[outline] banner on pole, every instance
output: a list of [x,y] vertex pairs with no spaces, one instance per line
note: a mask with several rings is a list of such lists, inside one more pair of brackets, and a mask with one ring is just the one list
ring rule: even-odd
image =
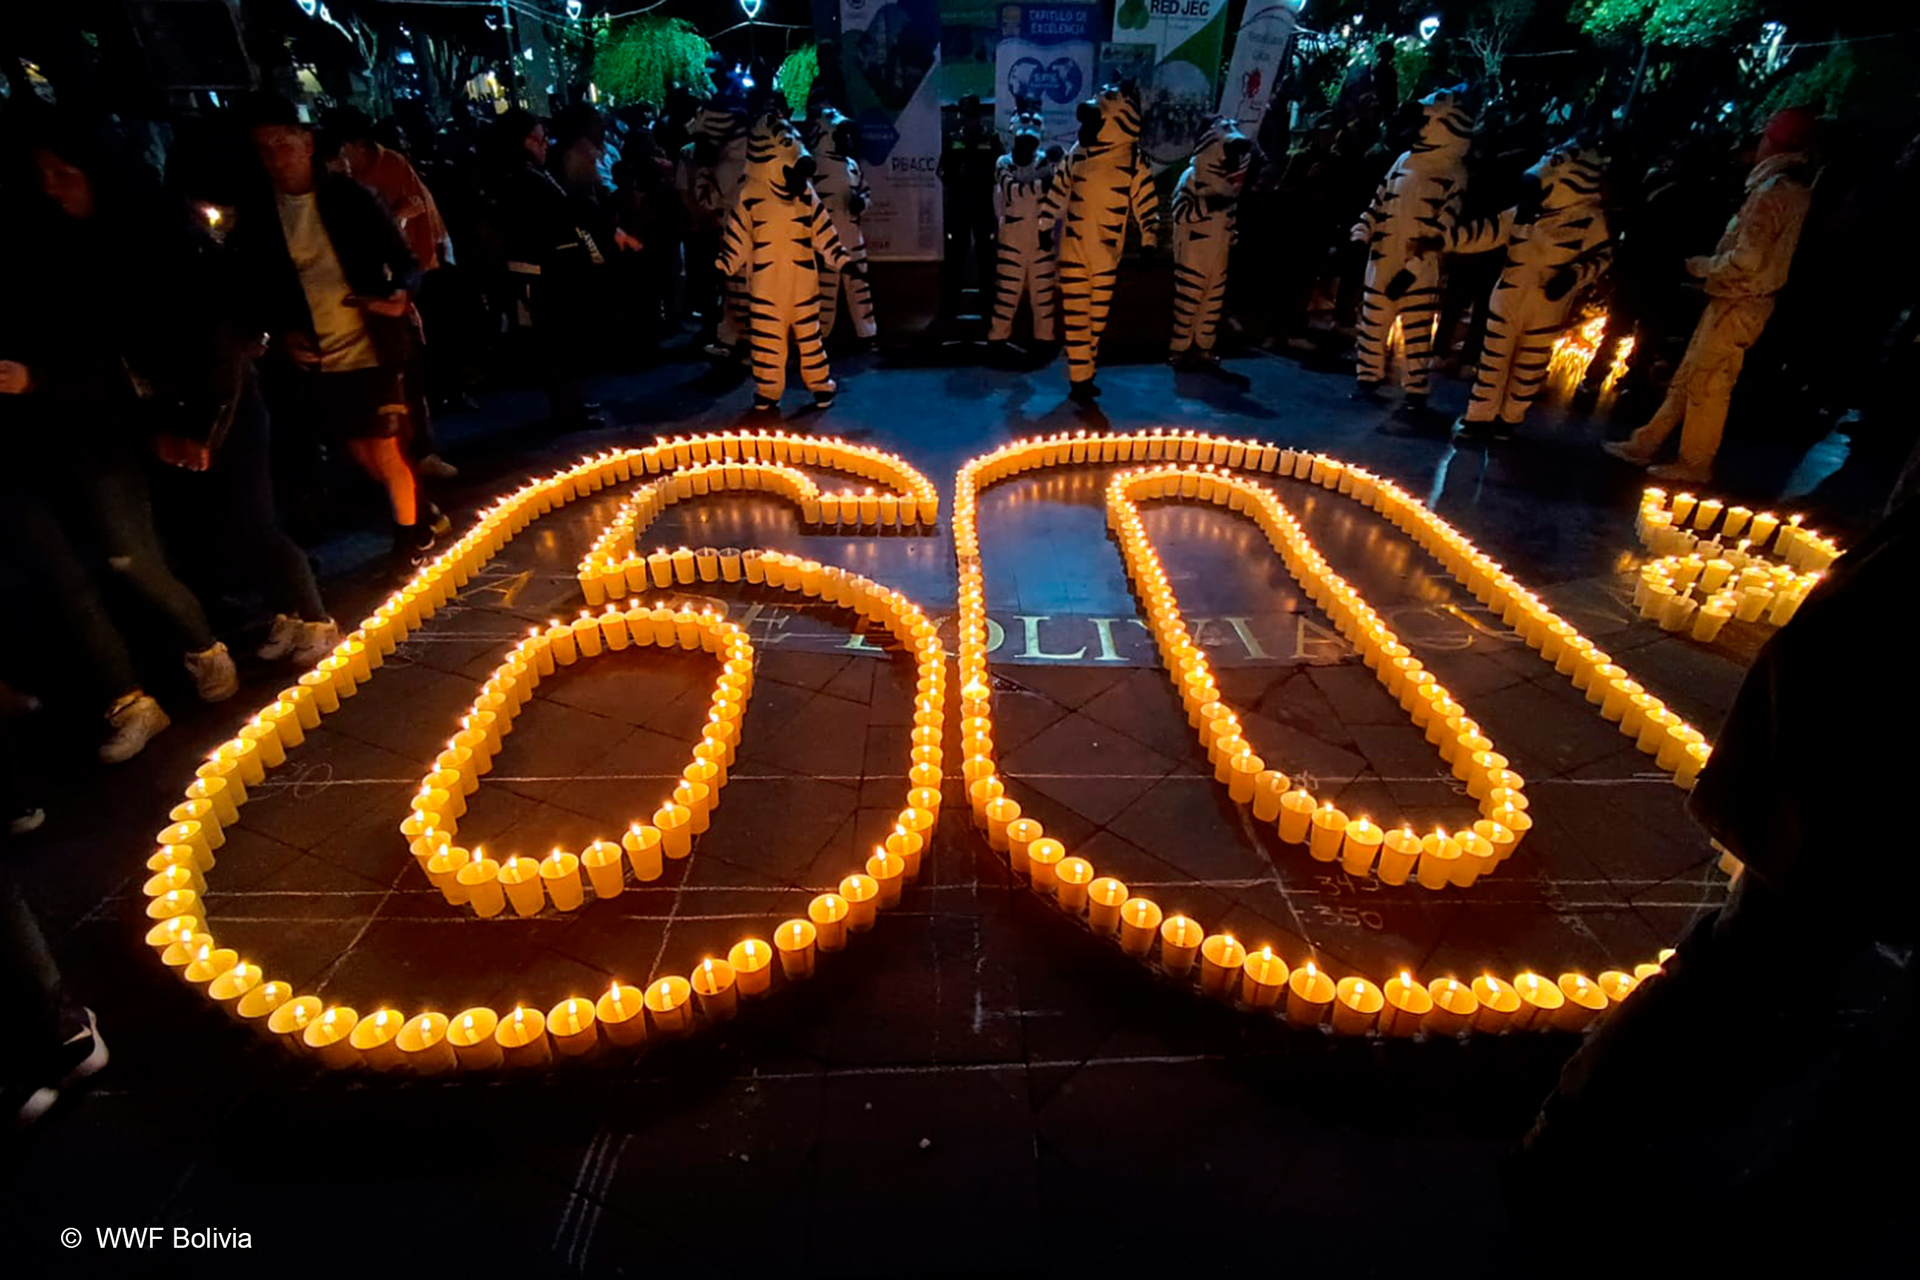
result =
[[1216,110],[1229,0],[1122,0],[1115,13],[1112,44],[1103,48],[1103,79],[1109,68],[1117,72],[1131,65],[1151,64],[1151,73],[1140,78],[1143,114],[1142,146],[1155,172],[1185,161]]
[[1297,23],[1297,8],[1286,3],[1250,0],[1234,43],[1230,67],[1221,87],[1218,115],[1235,119],[1250,137],[1255,134],[1267,107]]
[[1068,149],[1077,135],[1076,106],[1098,88],[1092,84],[1098,6],[1090,3],[1058,3],[1001,5],[1001,37],[996,49],[994,93],[995,119],[1003,133],[1020,100],[1037,100],[1043,119],[1046,141]]
[[942,195],[937,169],[941,151],[940,70],[940,17],[938,0],[840,0],[842,61],[848,99],[846,110],[861,128],[860,161],[874,197],[863,222],[870,258],[877,260],[930,260],[942,257]]

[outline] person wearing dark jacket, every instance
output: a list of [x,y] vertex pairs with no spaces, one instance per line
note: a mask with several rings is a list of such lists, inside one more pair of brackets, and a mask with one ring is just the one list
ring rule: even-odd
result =
[[410,290],[418,281],[417,266],[398,230],[371,194],[347,176],[326,173],[316,165],[314,135],[284,99],[258,94],[247,107],[248,132],[267,183],[240,212],[229,240],[247,286],[243,316],[296,371],[300,402],[323,433],[341,441],[360,468],[386,490],[393,521],[396,553],[422,561],[449,522],[420,496],[418,480],[402,443],[410,433],[405,375],[412,343]]
[[1911,1082],[1916,1049],[1915,974],[1920,878],[1904,831],[1914,758],[1908,742],[1920,702],[1899,664],[1861,660],[1900,612],[1920,571],[1920,503],[1907,496],[1867,538],[1849,549],[1760,653],[1734,700],[1689,802],[1694,819],[1742,865],[1727,903],[1705,917],[1662,968],[1604,1020],[1566,1067],[1508,1172],[1522,1222],[1548,1205],[1598,1203],[1649,1177],[1660,1182],[1633,1196],[1632,1234],[1612,1243],[1632,1256],[1637,1241],[1658,1241],[1665,1270],[1687,1269],[1672,1247],[1692,1241],[1720,1273],[1739,1270],[1732,1249],[1812,1244],[1821,1249],[1821,1274],[1859,1274],[1844,1251],[1904,1246],[1910,1183],[1887,1165],[1907,1150],[1920,1124]]
[[0,427],[7,441],[8,465],[0,470],[0,535],[16,548],[19,565],[44,586],[49,609],[84,663],[84,680],[106,711],[110,732],[98,753],[108,763],[129,759],[170,722],[165,711],[142,687],[126,640],[107,609],[104,581],[117,579],[147,603],[180,653],[202,699],[220,701],[238,690],[236,671],[225,646],[215,639],[199,599],[170,569],[154,526],[144,461],[156,434],[209,414],[206,363],[196,358],[191,252],[183,215],[164,200],[150,175],[132,161],[116,162],[107,138],[51,120],[32,130],[23,149],[29,187],[38,189],[10,231],[0,311]]

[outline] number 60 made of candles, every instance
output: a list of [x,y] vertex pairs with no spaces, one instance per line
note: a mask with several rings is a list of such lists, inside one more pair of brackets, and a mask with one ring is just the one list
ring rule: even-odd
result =
[[[202,765],[149,860],[149,940],[164,961],[232,1014],[326,1065],[436,1071],[524,1066],[688,1032],[771,990],[775,966],[787,982],[810,976],[818,953],[840,950],[914,879],[940,811],[947,670],[933,622],[901,594],[842,569],[781,552],[709,548],[639,551],[636,540],[669,505],[720,491],[762,491],[789,499],[807,528],[931,527],[939,515],[935,487],[898,457],[840,441],[762,432],[693,436],[597,455],[507,495]],[[1523,781],[1466,712],[1313,547],[1262,475],[1292,476],[1354,498],[1406,531],[1686,787],[1709,755],[1703,740],[1470,542],[1394,485],[1354,466],[1256,441],[1156,432],[1021,440],[967,463],[958,474],[953,529],[958,560],[961,770],[973,819],[1031,887],[1139,960],[1196,982],[1200,991],[1308,1026],[1393,1035],[1582,1026],[1656,968],[1585,974],[1370,979],[1328,974],[1311,955],[1288,962],[1133,894],[1022,815],[995,763],[976,499],[984,487],[1036,468],[1127,462],[1107,488],[1108,522],[1187,716],[1229,796],[1319,862],[1436,891],[1474,886],[1516,850],[1531,826]],[[518,533],[559,506],[611,484],[641,481],[577,571],[590,611],[528,634],[494,670],[417,789],[400,831],[423,872],[448,901],[483,916],[575,911],[661,875],[667,862],[690,856],[727,783],[754,677],[753,643],[720,614],[644,603],[646,592],[702,582],[746,582],[821,598],[887,627],[917,666],[905,799],[891,835],[806,913],[681,973],[537,1008],[360,1012],[298,991],[214,940],[203,898],[224,834],[253,785],[372,677],[384,659]],[[1338,811],[1258,756],[1223,701],[1137,514],[1141,502],[1212,502],[1251,519],[1465,785],[1478,809],[1426,834]],[[706,721],[677,781],[661,795],[638,799],[635,822],[573,851],[499,861],[459,843],[459,819],[540,680],[609,652],[647,646],[701,650],[718,666]],[[872,486],[824,492],[799,466],[845,471]]]

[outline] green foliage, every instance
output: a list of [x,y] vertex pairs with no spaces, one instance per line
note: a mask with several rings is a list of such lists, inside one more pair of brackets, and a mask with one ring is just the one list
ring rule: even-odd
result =
[[1753,19],[1759,8],[1759,0],[1574,0],[1569,16],[1585,34],[1601,40],[1628,37],[1644,38],[1651,45],[1675,48],[1693,48],[1725,42],[1741,24]]
[[1402,39],[1395,44],[1393,60],[1400,103],[1390,105],[1397,106],[1420,94],[1432,59],[1432,46],[1418,40]]
[[818,45],[809,43],[789,53],[782,62],[775,75],[774,86],[785,98],[794,117],[799,118],[805,114],[809,95],[819,73]]
[[699,95],[709,94],[714,90],[705,63],[714,50],[686,19],[645,15],[618,23],[594,55],[593,82],[619,102],[646,102],[657,106],[663,104],[668,90],[676,84],[686,85]]
[[1806,107],[1823,116],[1874,127],[1907,118],[1913,98],[1911,67],[1895,41],[1834,46],[1818,61],[1779,77],[1751,110],[1750,123],[1758,128],[1777,111],[1790,107]]

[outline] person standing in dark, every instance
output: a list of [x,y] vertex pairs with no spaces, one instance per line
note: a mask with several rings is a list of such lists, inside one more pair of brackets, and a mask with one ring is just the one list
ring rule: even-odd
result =
[[82,695],[106,713],[109,734],[98,750],[104,763],[128,760],[170,723],[159,702],[144,690],[126,639],[108,611],[106,581],[117,580],[149,605],[205,702],[222,701],[238,690],[236,670],[225,645],[215,639],[199,599],[170,569],[153,520],[145,459],[161,432],[182,430],[208,410],[191,248],[182,209],[165,198],[150,174],[99,131],[52,120],[31,131],[17,155],[30,196],[10,219],[0,314],[0,425],[8,444],[7,466],[0,468],[0,533],[20,567],[42,586],[54,624],[80,660]]
[[590,175],[599,158],[591,131],[576,120],[563,140],[562,156],[573,156],[578,189],[572,193],[549,167],[551,145],[545,123],[518,107],[501,115],[494,126],[495,175],[492,196],[510,276],[522,284],[537,359],[545,379],[552,425],[564,431],[602,425],[597,406],[586,401],[582,384],[590,354],[593,312],[600,274],[622,233],[612,227],[611,212],[596,199],[597,178]]
[[412,253],[373,196],[347,176],[326,173],[316,164],[314,135],[284,99],[262,93],[246,105],[248,133],[265,179],[238,216],[229,242],[247,290],[242,320],[270,337],[282,380],[281,405],[305,411],[317,437],[338,439],[362,471],[385,491],[393,524],[395,555],[422,561],[451,523],[424,499],[403,443],[410,431],[406,370],[412,357],[411,289],[419,280]]
[[[1911,791],[1912,756],[1898,732],[1920,715],[1913,685],[1858,657],[1861,642],[1901,608],[1920,572],[1920,502],[1896,494],[1897,507],[1863,541],[1847,550],[1790,621],[1764,646],[1736,696],[1688,804],[1694,819],[1743,865],[1726,905],[1708,914],[1657,973],[1609,1015],[1571,1060],[1507,1171],[1520,1221],[1550,1205],[1605,1201],[1636,1185],[1631,1239],[1659,1242],[1665,1266],[1682,1269],[1670,1246],[1692,1239],[1723,1270],[1735,1249],[1817,1241],[1825,1274],[1857,1274],[1836,1251],[1904,1233],[1911,1180],[1888,1170],[1889,1153],[1910,1151],[1918,1118],[1911,1077],[1916,1046],[1915,965],[1920,939],[1915,864],[1899,841],[1861,843],[1854,834],[1881,814],[1898,824]],[[1809,743],[1835,744],[1846,760],[1844,792],[1807,770]]]
[[993,198],[994,168],[1003,147],[977,95],[965,95],[958,104],[959,128],[945,138],[937,173],[943,184],[946,249],[943,292],[949,314],[957,309],[960,293],[972,281],[984,289],[993,278],[996,261]]

